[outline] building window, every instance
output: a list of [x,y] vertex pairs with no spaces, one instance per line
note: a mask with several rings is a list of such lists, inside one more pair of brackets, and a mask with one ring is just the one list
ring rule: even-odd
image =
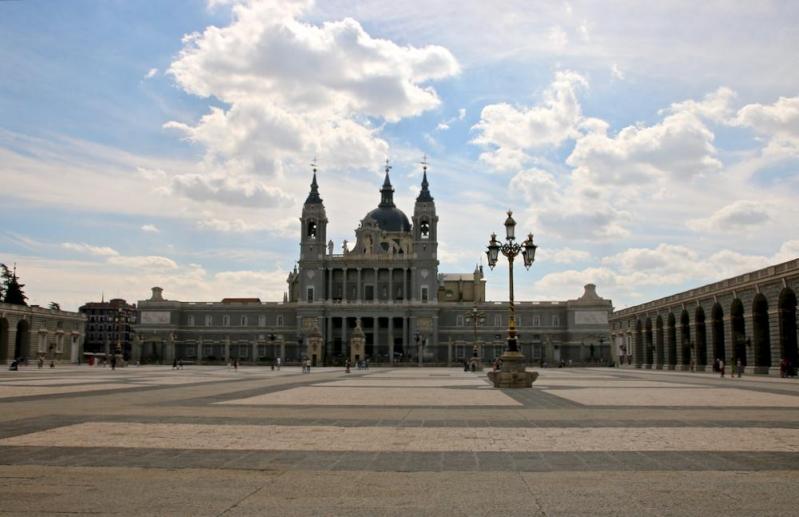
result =
[[307,302],[309,303],[313,303],[314,299],[314,288],[312,287],[308,287],[307,290]]
[[212,315],[206,315],[205,318],[205,326],[207,327],[211,327],[213,324],[213,319]]
[[281,327],[284,325],[284,320],[283,315],[277,315],[276,318],[276,326]]
[[560,320],[558,315],[553,315],[552,319],[552,323],[553,327],[557,327],[560,326]]
[[258,318],[258,326],[261,327],[265,327],[266,325],[266,316],[264,315],[259,315]]
[[494,326],[498,327],[502,327],[502,319],[501,315],[497,314],[494,319]]
[[222,318],[222,325],[225,327],[229,327],[230,325],[230,316],[228,315],[223,315]]
[[311,220],[307,222],[307,236],[311,239],[316,239],[317,235],[317,225],[315,221]]
[[195,325],[195,320],[193,315],[189,315],[187,318],[187,326],[192,327]]
[[532,326],[535,327],[539,327],[541,326],[541,322],[540,315],[534,315],[532,319]]
[[242,315],[240,318],[240,326],[244,327],[248,326],[248,318],[246,315]]
[[464,325],[464,316],[462,315],[457,315],[456,320],[456,326],[461,327],[465,326]]
[[423,302],[427,302],[428,300],[428,286],[421,286],[421,301]]
[[63,353],[63,346],[64,338],[63,334],[57,334],[56,337],[56,353],[60,354]]

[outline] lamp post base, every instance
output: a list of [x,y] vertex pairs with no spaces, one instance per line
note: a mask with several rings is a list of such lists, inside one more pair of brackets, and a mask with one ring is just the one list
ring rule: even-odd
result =
[[501,355],[502,364],[500,370],[488,372],[488,378],[493,383],[495,388],[530,388],[538,376],[538,372],[527,372],[525,369],[525,360],[523,354],[517,351],[506,351]]

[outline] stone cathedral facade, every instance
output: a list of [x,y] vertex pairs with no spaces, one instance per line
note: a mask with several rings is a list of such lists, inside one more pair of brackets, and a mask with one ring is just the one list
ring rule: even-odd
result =
[[[357,227],[354,244],[344,243],[339,254],[327,237],[328,220],[315,171],[300,219],[300,257],[287,280],[287,291],[282,302],[264,302],[259,299],[228,298],[215,302],[184,302],[165,299],[160,288],[153,288],[151,299],[140,301],[133,360],[170,362],[176,358],[200,363],[233,360],[265,364],[279,357],[286,363],[308,358],[317,364],[342,364],[346,358],[384,364],[455,364],[471,357],[475,343],[483,361],[490,362],[504,350],[508,321],[508,303],[485,301],[485,281],[481,265],[469,273],[443,273],[439,271],[438,248],[438,216],[425,169],[411,219],[394,203],[394,192],[387,165],[378,206],[366,214]],[[612,302],[599,297],[590,283],[581,297],[567,301],[537,302],[516,302],[517,324],[521,349],[531,363],[598,362],[610,360],[608,321]]]

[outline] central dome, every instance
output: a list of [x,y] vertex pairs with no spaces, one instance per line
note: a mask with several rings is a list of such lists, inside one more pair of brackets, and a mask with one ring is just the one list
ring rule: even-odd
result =
[[390,182],[389,173],[388,161],[385,170],[386,173],[384,183],[381,189],[381,201],[377,208],[369,212],[364,219],[373,219],[381,230],[391,232],[411,232],[411,227],[410,222],[404,212],[396,207],[393,201],[393,196],[394,190]]
[[366,215],[365,219],[371,219],[375,220],[379,228],[384,231],[395,232],[411,232],[411,225],[407,217],[403,211],[395,207],[380,206],[371,211]]

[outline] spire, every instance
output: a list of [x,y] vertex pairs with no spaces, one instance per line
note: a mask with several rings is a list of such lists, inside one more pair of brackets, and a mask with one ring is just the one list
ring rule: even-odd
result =
[[421,186],[421,190],[416,200],[418,202],[433,202],[433,198],[430,193],[428,189],[429,185],[426,174],[428,165],[428,163],[425,155],[420,163],[422,164],[423,168],[423,178]]
[[317,168],[316,159],[315,157],[312,163],[313,176],[310,192],[304,204],[321,204],[323,199],[319,196],[318,187],[316,174],[317,172]]
[[394,189],[390,182],[389,173],[390,169],[393,168],[389,165],[389,161],[390,160],[386,159],[385,168],[385,176],[384,183],[381,189],[381,201],[378,207],[386,207],[391,208],[395,207],[393,200]]

